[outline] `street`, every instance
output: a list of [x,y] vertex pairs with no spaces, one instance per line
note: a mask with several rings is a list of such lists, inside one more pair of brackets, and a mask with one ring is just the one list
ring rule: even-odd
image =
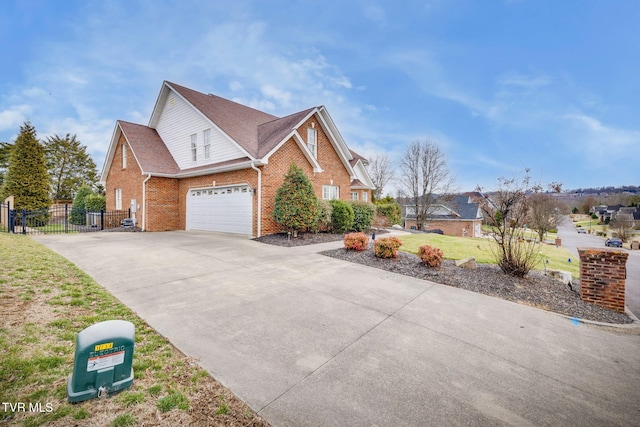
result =
[[[577,247],[588,247],[603,248],[605,247],[603,239],[594,235],[578,233],[575,227],[569,217],[565,217],[558,228],[558,236],[562,241],[562,246],[571,252],[575,258],[575,262],[579,262]],[[636,317],[640,318],[640,250],[633,251],[624,249],[629,255],[626,266],[627,270],[627,276],[625,294],[626,306]]]

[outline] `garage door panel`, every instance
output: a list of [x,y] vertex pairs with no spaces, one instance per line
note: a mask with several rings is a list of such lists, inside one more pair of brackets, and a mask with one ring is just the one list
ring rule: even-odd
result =
[[187,197],[187,230],[201,230],[248,234],[252,234],[252,195],[248,186],[238,186],[234,187],[227,187],[207,189],[190,190]]

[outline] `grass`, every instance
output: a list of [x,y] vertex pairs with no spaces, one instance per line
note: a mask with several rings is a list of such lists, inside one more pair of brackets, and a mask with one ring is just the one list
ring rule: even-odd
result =
[[[223,388],[195,363],[188,359],[124,305],[73,264],[27,236],[0,234],[0,346],[0,401],[15,404],[38,405],[46,411],[18,411],[3,407],[0,411],[0,425],[6,422],[26,426],[57,425],[77,425],[79,420],[87,424],[121,426],[158,423],[157,411],[181,411],[184,415],[172,416],[172,420],[184,420],[184,424],[193,424],[192,411],[187,412],[191,402]],[[136,340],[133,361],[135,378],[131,387],[100,402],[96,399],[74,404],[67,403],[67,379],[72,374],[76,336],[81,330],[98,322],[112,319],[128,320],[135,325]],[[233,413],[238,425],[251,423],[256,415],[246,411],[248,407],[234,396]]]
[[[474,257],[478,263],[492,264],[496,263],[490,246],[494,244],[492,239],[482,238],[473,238],[449,236],[432,233],[418,234],[404,235],[400,237],[403,244],[399,250],[410,253],[417,254],[419,246],[427,245],[439,248],[443,251],[445,259],[453,260],[457,260],[469,257]],[[542,270],[545,268],[557,269],[571,272],[573,277],[579,277],[579,261],[565,248],[545,244],[541,246],[542,261],[536,268]],[[567,261],[571,259],[572,262]]]

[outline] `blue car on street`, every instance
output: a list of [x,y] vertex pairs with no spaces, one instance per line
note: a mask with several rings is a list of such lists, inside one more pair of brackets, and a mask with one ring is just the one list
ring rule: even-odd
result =
[[610,247],[622,247],[622,240],[618,238],[610,238],[605,240],[605,246]]

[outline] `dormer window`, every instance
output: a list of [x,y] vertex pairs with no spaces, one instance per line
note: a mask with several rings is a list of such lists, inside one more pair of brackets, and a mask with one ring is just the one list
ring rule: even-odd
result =
[[316,129],[310,127],[308,128],[307,137],[307,143],[308,147],[314,158],[317,158],[317,133]]
[[127,166],[127,145],[123,143],[122,146],[122,169],[125,169]]

